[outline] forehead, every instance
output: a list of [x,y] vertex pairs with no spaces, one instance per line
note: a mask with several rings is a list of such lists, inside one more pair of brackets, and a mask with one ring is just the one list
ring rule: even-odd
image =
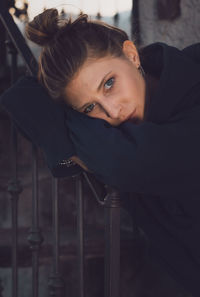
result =
[[85,82],[86,83],[87,81],[94,80],[97,76],[101,76],[105,72],[111,67],[113,68],[114,64],[115,64],[116,58],[108,56],[101,58],[88,58],[80,68],[76,74],[75,75],[70,84],[72,85],[77,83],[79,81]]
[[76,93],[80,87],[82,91],[86,88],[91,90],[96,88],[98,84],[105,75],[109,72],[115,71],[120,69],[122,62],[123,64],[123,59],[118,57],[106,56],[105,57],[99,58],[88,58],[80,68],[73,78],[68,84],[66,88],[67,94]]

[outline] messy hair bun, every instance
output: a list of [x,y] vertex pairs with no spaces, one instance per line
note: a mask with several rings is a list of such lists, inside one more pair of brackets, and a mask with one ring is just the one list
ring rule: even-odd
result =
[[48,9],[36,16],[32,21],[27,24],[25,29],[25,33],[28,39],[37,44],[41,46],[44,46],[50,43],[53,39],[59,28],[58,21],[58,10],[53,8],[52,9]]

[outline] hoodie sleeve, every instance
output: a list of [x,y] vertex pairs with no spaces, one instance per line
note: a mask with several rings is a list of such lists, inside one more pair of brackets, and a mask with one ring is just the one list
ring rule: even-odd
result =
[[40,85],[35,77],[28,76],[26,77],[22,77],[0,96],[0,105],[6,110],[17,127],[24,137],[42,149],[49,168],[54,177],[63,177],[71,175],[81,171],[79,165],[74,165],[69,168],[62,162],[74,155],[75,151],[72,143],[68,136],[68,130],[65,121],[65,115],[63,107],[53,101],[42,86]]
[[191,191],[200,193],[200,185],[199,181],[200,163],[199,153],[200,149],[200,142],[198,136],[200,132],[200,109],[195,108],[194,112],[188,112],[172,122],[164,125],[160,125],[149,122],[145,122],[138,125],[128,122],[124,123],[117,128],[109,125],[104,120],[90,118],[85,115],[79,113],[75,115],[75,111],[68,112],[67,120],[70,131],[70,135],[75,146],[78,155],[99,180],[116,188],[121,191],[124,191],[157,195],[186,193],[191,194]]

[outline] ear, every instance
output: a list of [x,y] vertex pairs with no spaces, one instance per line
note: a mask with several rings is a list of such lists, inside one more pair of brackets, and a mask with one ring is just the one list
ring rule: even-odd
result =
[[122,49],[125,56],[138,68],[140,65],[140,60],[138,52],[136,48],[136,47],[133,42],[129,40],[125,40],[123,44],[123,48]]

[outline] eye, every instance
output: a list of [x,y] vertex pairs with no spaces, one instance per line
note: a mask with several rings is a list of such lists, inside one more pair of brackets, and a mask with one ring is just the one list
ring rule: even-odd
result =
[[94,108],[96,104],[95,103],[93,103],[89,105],[84,109],[84,111],[82,112],[87,113],[91,112]]
[[115,80],[113,77],[109,79],[105,82],[104,86],[106,90],[108,90],[112,88]]

